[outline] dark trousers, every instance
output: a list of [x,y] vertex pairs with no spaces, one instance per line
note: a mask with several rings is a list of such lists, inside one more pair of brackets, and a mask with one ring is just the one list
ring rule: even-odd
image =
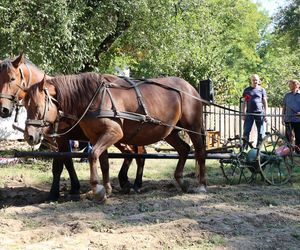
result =
[[294,132],[295,140],[295,144],[298,146],[300,146],[300,122],[287,122],[285,123],[286,129],[286,137],[288,138],[289,142],[292,142],[293,134]]
[[257,128],[258,137],[257,140],[257,145],[259,145],[265,135],[264,126],[264,115],[263,117],[261,113],[258,113],[258,115],[247,115],[245,120],[244,123],[244,131],[243,135],[245,139],[249,141],[250,133],[254,122]]

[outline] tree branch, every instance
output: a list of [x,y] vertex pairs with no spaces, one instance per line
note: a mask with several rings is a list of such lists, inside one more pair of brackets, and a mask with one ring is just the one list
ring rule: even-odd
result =
[[94,60],[84,63],[84,67],[81,72],[92,71],[95,66],[99,65],[100,61],[99,56],[103,53],[107,52],[114,42],[130,27],[130,21],[122,18],[122,15],[119,10],[117,13],[117,19],[116,26],[114,32],[108,35],[101,43],[95,51],[93,56],[95,60]]

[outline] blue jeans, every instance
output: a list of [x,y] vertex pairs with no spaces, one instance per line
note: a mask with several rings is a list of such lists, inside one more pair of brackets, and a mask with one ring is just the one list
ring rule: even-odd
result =
[[243,134],[245,139],[249,141],[250,133],[254,122],[255,122],[257,129],[258,136],[257,139],[257,146],[261,143],[264,136],[265,136],[264,125],[264,116],[261,114],[263,113],[257,113],[260,115],[247,115],[245,120],[244,123],[244,132]]
[[[83,141],[79,141],[79,150],[85,149],[83,151],[83,152],[88,153],[90,153],[92,149],[92,144],[91,146],[90,142]],[[74,141],[72,140],[70,140],[69,143],[69,148],[70,152],[71,152],[74,145]]]

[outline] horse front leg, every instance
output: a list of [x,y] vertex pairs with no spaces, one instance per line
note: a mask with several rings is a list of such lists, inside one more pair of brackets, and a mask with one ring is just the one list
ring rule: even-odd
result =
[[50,192],[47,199],[49,201],[56,201],[59,199],[60,195],[59,188],[60,190],[60,180],[61,174],[63,170],[63,164],[59,159],[55,158],[54,157],[52,164],[52,174],[53,178],[51,187]]
[[70,199],[73,200],[79,200],[80,198],[80,184],[78,178],[78,177],[75,170],[74,165],[72,158],[65,158],[64,160],[64,164],[69,174],[70,179],[71,183],[71,190],[69,191]]
[[[84,120],[80,124],[80,126],[86,136],[93,145],[91,152],[88,158],[90,166],[90,182],[93,198],[98,201],[104,201],[106,198],[106,191],[109,196],[112,189],[109,180],[109,166],[107,156],[107,149],[111,146],[118,142],[123,137],[123,133],[121,125],[121,121],[117,118],[116,120],[108,118],[98,118],[100,119]],[[104,186],[100,184],[100,181],[97,169],[97,161],[100,160]]]
[[[93,148],[89,157],[90,169],[90,182],[92,190],[94,197],[97,201],[102,201],[106,199],[106,191],[109,196],[112,189],[109,180],[109,168],[107,152],[107,148],[115,144],[121,139],[123,135],[122,130],[118,127],[111,124],[113,128],[106,130],[102,130],[100,135],[97,135],[97,140],[91,140],[92,144],[93,144]],[[101,167],[103,178],[103,182],[104,186],[100,185],[99,176],[97,170],[97,160],[100,159]],[[90,136],[88,137],[91,139],[94,137]]]
[[[106,190],[104,186],[100,185],[100,181],[97,169],[97,160],[101,158],[102,160],[102,157],[99,157],[97,152],[94,147],[88,159],[89,159],[90,167],[90,183],[93,195],[95,200],[101,202],[105,200],[106,200]],[[101,169],[103,163],[101,159],[100,161]]]
[[[133,160],[132,158],[124,158],[124,160],[121,168],[118,175],[118,178],[121,189],[121,192],[124,194],[129,194],[131,189],[133,186],[130,182],[128,176],[128,171],[131,164]],[[134,153],[132,146],[127,145],[119,143],[116,143],[115,146],[123,153]]]
[[[70,179],[71,185],[71,189],[69,192],[69,198],[72,200],[79,200],[80,196],[79,194],[80,188],[80,184],[75,170],[74,165],[72,158],[68,157],[63,157],[65,158],[59,159],[59,163],[62,163],[66,168],[68,172]],[[57,139],[57,143],[59,151],[60,152],[71,152],[71,146],[68,137],[62,137]],[[59,175],[58,179],[60,177]]]
[[106,149],[101,155],[99,158],[101,170],[102,172],[103,184],[105,188],[107,197],[108,196],[110,196],[112,192],[112,188],[110,183],[109,168],[108,153]]

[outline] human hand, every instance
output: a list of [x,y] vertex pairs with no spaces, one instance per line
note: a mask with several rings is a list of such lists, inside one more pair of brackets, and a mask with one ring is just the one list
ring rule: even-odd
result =
[[245,112],[242,116],[242,120],[244,120],[245,122],[246,116]]
[[79,146],[79,141],[75,140],[77,141],[74,141],[74,144],[73,146],[76,150]]

